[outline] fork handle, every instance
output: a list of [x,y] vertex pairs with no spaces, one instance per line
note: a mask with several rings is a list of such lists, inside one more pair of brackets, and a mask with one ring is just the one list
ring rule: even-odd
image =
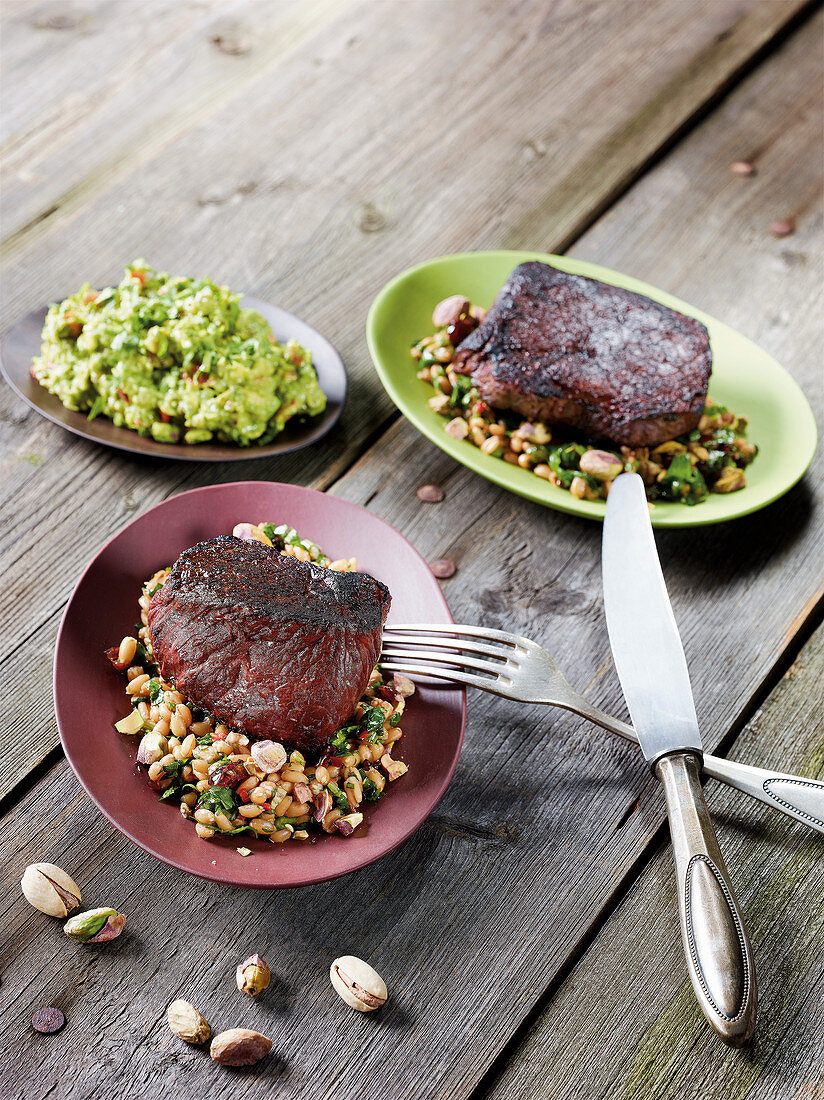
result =
[[703,761],[703,771],[712,777],[736,788],[818,831],[824,834],[824,783],[815,780],[755,767],[720,758],[705,755]]
[[[820,833],[824,833],[824,782],[804,777],[752,766],[704,753],[702,760],[702,773],[739,790]],[[577,703],[569,708],[603,728],[637,744],[637,735],[631,726],[606,714],[583,699],[583,706]]]
[[751,1038],[755,1023],[757,996],[753,958],[746,931],[713,829],[700,784],[698,758],[694,753],[683,752],[666,755],[656,762],[654,770],[664,787],[675,859],[682,935],[689,974],[697,1000],[707,1020],[719,1036],[731,1046],[740,1047]]

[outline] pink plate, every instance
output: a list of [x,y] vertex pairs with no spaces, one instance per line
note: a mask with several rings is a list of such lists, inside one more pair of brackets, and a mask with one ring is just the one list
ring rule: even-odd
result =
[[[57,640],[54,671],[55,710],[62,743],[73,770],[96,805],[119,830],[147,852],[178,869],[227,885],[263,888],[293,887],[317,883],[357,870],[394,850],[424,822],[444,793],[458,761],[465,727],[465,692],[453,687],[419,686],[404,715],[400,757],[409,765],[409,773],[394,783],[381,801],[367,806],[364,825],[352,838],[322,835],[316,841],[275,845],[243,835],[209,841],[198,839],[192,823],[182,819],[175,804],[160,803],[135,762],[137,738],[118,734],[112,724],[128,712],[123,680],[104,657],[104,650],[131,632],[138,616],[137,603],[142,581],[198,541],[231,531],[237,521],[287,522],[335,558],[357,556],[359,568],[388,584],[393,599],[388,622],[453,622],[438,583],[414,547],[390,525],[364,509],[333,496],[293,485],[265,482],[238,482],[192,490],[168,499],[134,520],[104,546],[82,575],[65,610]],[[235,849],[242,846],[253,850],[244,858]]]

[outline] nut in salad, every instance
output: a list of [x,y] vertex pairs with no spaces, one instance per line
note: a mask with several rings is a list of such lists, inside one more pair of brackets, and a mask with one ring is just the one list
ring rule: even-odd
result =
[[148,766],[166,757],[169,752],[169,744],[166,737],[152,732],[144,735],[139,746],[137,756],[137,763]]
[[52,916],[65,917],[81,904],[81,892],[69,875],[58,866],[48,863],[39,863],[27,866],[21,881],[22,892],[32,906],[42,912]]
[[335,959],[330,966],[330,978],[333,986],[345,1003],[361,1012],[368,1012],[378,1008],[386,1002],[388,994],[387,988],[382,978],[370,965],[357,957],[348,955]]

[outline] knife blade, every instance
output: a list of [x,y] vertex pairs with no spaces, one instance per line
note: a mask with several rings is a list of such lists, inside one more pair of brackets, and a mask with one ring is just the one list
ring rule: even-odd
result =
[[612,483],[607,501],[602,548],[604,603],[610,644],[623,691],[644,756],[664,788],[676,866],[681,930],[689,975],[701,1010],[718,1035],[728,1044],[739,1047],[749,1040],[754,1029],[757,997],[753,956],[741,914],[712,826],[699,779],[702,747],[686,660],[657,555],[643,480],[636,473],[623,473]]
[[702,746],[685,655],[663,577],[655,545],[644,486],[639,475],[621,475],[611,486],[604,525],[602,567],[605,610],[609,639],[619,679],[644,756],[650,765],[666,752],[687,749],[701,755]]

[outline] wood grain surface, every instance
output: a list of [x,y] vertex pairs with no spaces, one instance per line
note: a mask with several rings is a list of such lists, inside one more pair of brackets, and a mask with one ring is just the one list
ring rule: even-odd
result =
[[[4,523],[0,536],[4,596],[0,667],[15,693],[0,771],[9,888],[1,900],[4,1028],[0,1030],[1,1096],[147,1097],[185,1089],[201,1095],[431,1098],[581,1095],[582,1065],[591,1096],[688,1096],[682,1074],[703,1056],[702,1095],[783,1096],[810,1083],[804,1060],[820,1055],[821,924],[811,920],[794,944],[780,937],[800,927],[781,899],[820,897],[820,849],[763,809],[713,790],[731,871],[748,912],[757,952],[777,952],[763,971],[762,1020],[755,1049],[738,1060],[713,1047],[685,990],[660,793],[636,752],[570,716],[473,694],[463,760],[437,813],[394,855],[338,883],[268,896],[187,879],[137,850],[95,812],[59,753],[49,691],[54,634],[70,588],[98,545],[137,513],[182,488],[243,477],[308,483],[367,506],[406,533],[427,558],[451,557],[459,568],[443,588],[456,619],[526,632],[551,648],[574,684],[605,709],[625,714],[606,642],[600,595],[599,527],[519,500],[462,469],[393,414],[367,362],[362,329],[367,304],[386,277],[429,254],[479,246],[562,248],[646,279],[721,317],[770,350],[802,384],[821,417],[820,337],[820,20],[808,4],[771,2],[670,3],[334,4],[212,3],[139,7],[120,1],[144,36],[99,4],[6,4],[3,13],[14,75],[37,100],[36,73],[53,65],[61,88],[102,41],[111,53],[89,84],[102,102],[62,134],[68,104],[16,103],[4,137],[14,151],[3,324],[84,276],[105,281],[135,252],[172,269],[203,269],[295,310],[331,336],[345,356],[354,390],[339,435],[308,453],[244,465],[188,468],[116,455],[70,437],[0,391]],[[822,500],[817,480],[810,478],[764,512],[718,528],[662,533],[658,545],[691,668],[704,739],[734,756],[818,773],[821,736],[807,692],[821,660],[818,638],[753,722],[776,677],[820,617]],[[90,904],[115,904],[129,914],[127,934],[98,953],[66,942],[58,923],[32,913],[13,885],[33,859],[54,860],[77,877]],[[259,1067],[229,1074],[167,1032],[164,1008],[177,995],[195,1001],[217,1027],[256,1026],[275,1039],[273,1055]],[[327,981],[329,960],[348,951],[370,959],[388,980],[390,1003],[366,1018],[346,1010]],[[254,949],[273,965],[273,989],[253,1003],[234,990],[233,966]],[[33,1034],[30,1014],[47,1003],[61,1006],[69,1023],[57,1037]],[[160,82],[115,134],[109,132],[144,72]],[[69,146],[107,131],[88,162],[60,171]],[[445,487],[443,504],[421,504],[414,490],[428,480]],[[767,228],[778,216],[796,219],[795,235],[776,241]],[[737,159],[754,159],[758,174],[739,180],[728,168]],[[762,875],[767,850],[775,852],[775,876]],[[187,119],[174,90],[198,105]],[[611,985],[592,1011],[599,980]]]
[[[580,1097],[584,1065],[588,1097],[645,1100],[676,1096],[683,1100],[783,1100],[821,1097],[824,1067],[824,839],[731,789],[710,783],[707,799],[749,929],[757,964],[760,1021],[753,1045],[745,1051],[730,1050],[713,1039],[698,1009],[686,973],[677,925],[677,900],[671,848],[666,842],[530,1031],[517,1056],[483,1096],[487,1100],[512,1100],[549,1096],[562,1100]],[[824,627],[807,644],[764,706],[737,738],[732,757],[757,766],[779,758],[789,771],[824,778]]]

